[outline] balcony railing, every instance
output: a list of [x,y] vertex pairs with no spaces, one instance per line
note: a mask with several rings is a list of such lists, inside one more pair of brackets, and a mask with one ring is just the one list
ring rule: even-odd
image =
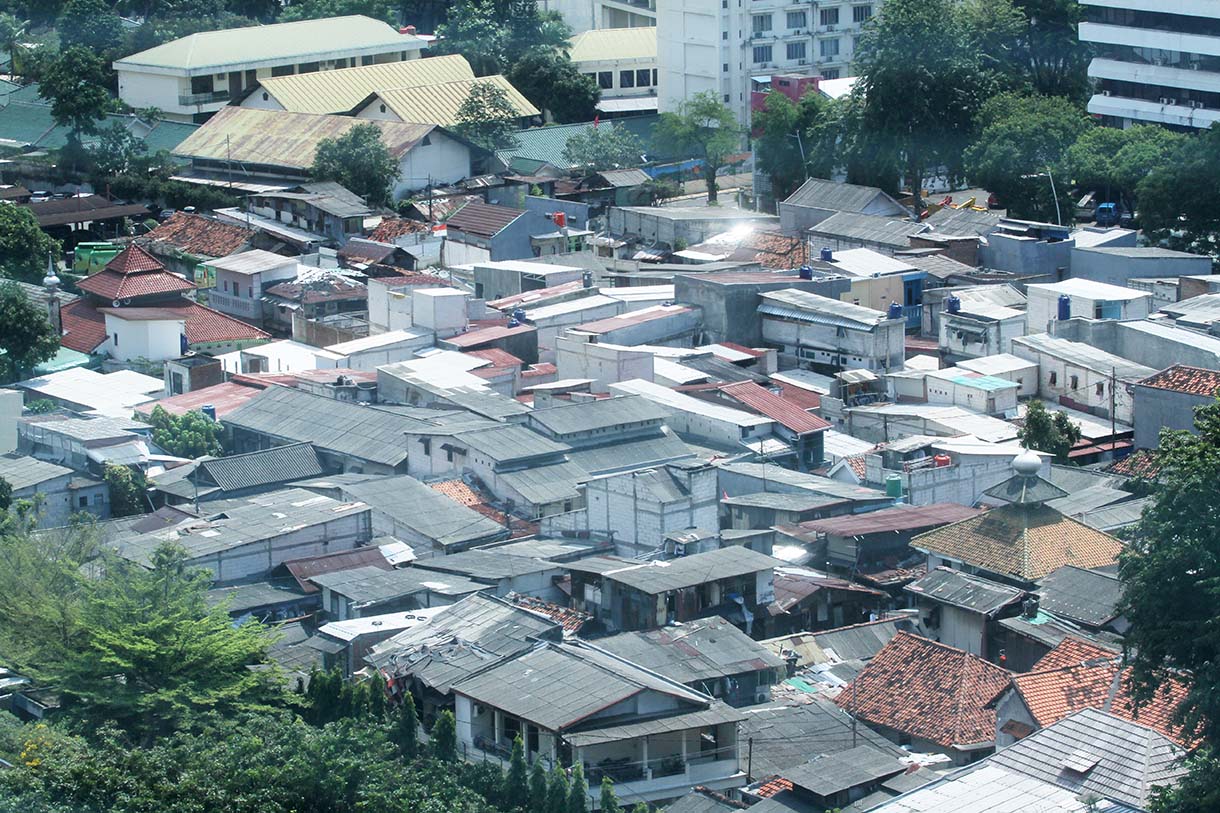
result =
[[229,101],[230,97],[229,91],[213,91],[213,92],[179,95],[178,100],[180,106],[191,106]]

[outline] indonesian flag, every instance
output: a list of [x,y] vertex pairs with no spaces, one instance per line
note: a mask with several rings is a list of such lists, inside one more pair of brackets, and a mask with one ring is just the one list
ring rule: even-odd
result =
[[593,122],[593,126],[595,129],[598,127],[600,119],[600,114],[596,114],[594,119]]

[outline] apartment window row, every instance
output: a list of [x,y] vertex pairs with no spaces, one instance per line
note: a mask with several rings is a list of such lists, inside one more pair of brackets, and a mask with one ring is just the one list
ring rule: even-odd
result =
[[[819,26],[835,26],[841,23],[841,9],[837,7],[819,9]],[[857,5],[851,7],[852,23],[859,24],[868,21],[873,16],[873,7],[869,5]]]
[[1155,11],[1143,11],[1090,5],[1085,7],[1085,22],[1173,33],[1182,33],[1209,36],[1220,36],[1220,18],[1194,16]]
[[[654,87],[658,84],[657,77],[657,69],[636,69],[618,71],[618,83],[617,87],[621,89]],[[601,90],[610,90],[615,88],[614,71],[602,71],[595,73],[588,73],[584,75],[595,81]]]
[[1102,95],[1111,95],[1123,98],[1140,100],[1183,107],[1205,108],[1220,111],[1220,93],[1147,84],[1109,80],[1103,80],[1101,87]]
[[[841,54],[841,40],[837,38],[819,40],[818,45],[818,55],[823,58],[835,58]],[[757,65],[771,63],[774,58],[774,50],[771,44],[757,45],[752,48],[752,62]],[[797,60],[808,59],[807,42],[797,42],[787,43],[785,47],[785,57],[789,60]],[[728,72],[729,67],[726,62],[723,66],[723,72]],[[823,73],[824,78],[833,78],[827,77]]]
[[[768,13],[752,15],[752,32],[756,35],[769,33],[773,31],[773,14]],[[786,11],[785,22],[787,29],[802,29],[807,27],[808,23],[807,11]],[[833,7],[820,9],[818,18],[820,26],[835,26],[840,24],[840,7]],[[870,5],[857,5],[851,7],[852,23],[858,24],[868,21],[872,16],[874,8]]]
[[1108,44],[1098,44],[1095,51],[1098,57],[1127,63],[1169,67],[1170,68],[1200,70],[1210,72],[1220,72],[1220,57],[1185,52]]

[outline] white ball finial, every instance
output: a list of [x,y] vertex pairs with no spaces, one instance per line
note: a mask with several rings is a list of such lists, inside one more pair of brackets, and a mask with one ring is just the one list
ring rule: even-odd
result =
[[47,270],[42,282],[43,286],[49,289],[53,289],[60,284],[60,280],[56,273],[53,259],[49,253],[48,258]]
[[1041,459],[1036,453],[1028,449],[1027,448],[1013,459],[1012,466],[1016,473],[1025,476],[1034,476],[1038,474],[1041,468]]

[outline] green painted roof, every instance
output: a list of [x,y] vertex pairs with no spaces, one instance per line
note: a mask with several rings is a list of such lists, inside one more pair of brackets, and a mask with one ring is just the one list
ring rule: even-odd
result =
[[[56,125],[52,117],[50,105],[40,101],[34,101],[19,97],[37,98],[37,85],[29,85],[4,97],[4,88],[0,87],[0,136],[0,143],[46,149],[60,148],[67,142],[67,130]],[[133,115],[108,114],[101,125],[102,130],[114,123],[120,124],[144,140],[151,154],[161,150],[171,151],[200,126],[194,124],[164,120],[153,122],[151,126]],[[96,142],[96,136],[84,138],[86,144]]]
[[[564,152],[568,139],[574,134],[594,127],[593,122],[557,125],[525,129],[514,134],[517,140],[517,146],[497,151],[496,156],[507,165],[512,165],[515,159],[524,159],[549,163],[560,168],[568,168],[572,165],[564,159]],[[658,150],[652,143],[652,129],[659,117],[655,115],[645,115],[599,122],[601,127],[620,126],[634,133],[643,144],[646,152],[656,160],[676,157],[668,154],[660,155],[666,150]]]

